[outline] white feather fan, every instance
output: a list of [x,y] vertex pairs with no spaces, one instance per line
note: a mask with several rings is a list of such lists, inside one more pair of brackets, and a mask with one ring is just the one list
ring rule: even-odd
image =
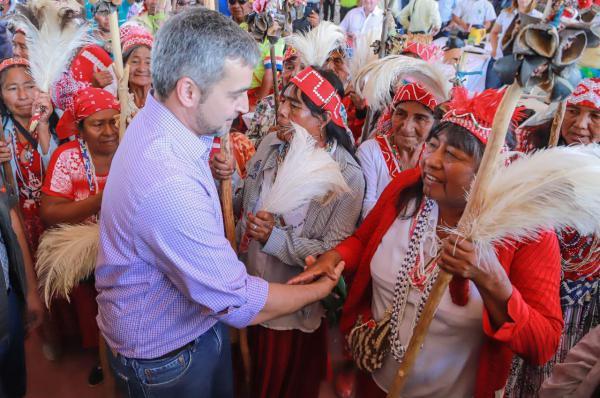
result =
[[509,240],[524,241],[535,238],[540,231],[571,227],[583,235],[595,234],[600,236],[600,145],[591,144],[568,147],[557,147],[536,152],[530,155],[525,155],[512,163],[507,167],[499,167],[483,187],[481,207],[476,210],[472,218],[467,219],[458,233],[474,241],[482,254],[487,253],[493,244],[506,244]]
[[71,291],[79,282],[94,273],[99,241],[99,225],[94,223],[76,225],[62,224],[45,232],[41,237],[37,252],[36,268],[40,289],[44,295],[45,303],[49,307],[53,297],[57,296],[68,299]]
[[395,91],[398,82],[403,79],[415,80],[421,84],[441,102],[447,101],[450,97],[451,84],[440,69],[422,60],[402,55],[390,55],[384,58],[371,62],[361,69],[357,75],[353,77],[354,86],[358,95],[366,99],[371,109],[375,111],[385,108],[392,100],[391,92]]
[[278,169],[276,178],[270,189],[265,194],[262,210],[281,215],[296,209],[316,199],[332,199],[334,195],[351,192],[336,161],[323,149],[316,146],[315,141],[303,127],[292,123],[295,130],[289,150],[284,160]]
[[70,61],[78,49],[89,42],[87,34],[89,27],[79,15],[82,6],[68,2],[61,2],[50,0],[29,0],[27,5],[18,7],[19,12],[12,17],[26,31],[26,40],[28,49],[31,74],[39,89],[44,92],[48,92],[51,86],[69,66]]
[[375,41],[381,38],[376,36],[373,30],[371,30],[363,34],[357,35],[355,39],[352,58],[350,58],[349,64],[350,76],[357,76],[360,70],[369,63],[379,58],[371,46]]
[[298,51],[300,55],[302,62],[306,66],[315,66],[320,67],[324,65],[329,56],[330,52],[345,44],[345,33],[339,26],[327,21],[321,21],[317,27],[304,34],[298,33],[294,33],[286,38],[286,43]]

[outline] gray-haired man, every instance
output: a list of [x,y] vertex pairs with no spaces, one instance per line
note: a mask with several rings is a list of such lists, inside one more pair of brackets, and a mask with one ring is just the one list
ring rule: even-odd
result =
[[312,302],[324,298],[335,285],[344,265],[340,263],[334,274],[304,286],[270,284],[248,274],[225,239],[218,195],[208,164],[213,135],[231,124],[232,120],[248,109],[247,91],[259,53],[254,41],[233,22],[216,12],[200,9],[191,9],[172,17],[159,31],[153,51],[152,70],[154,89],[142,111],[135,117],[113,160],[102,203],[100,252],[96,272],[99,311],[98,325],[110,348],[109,360],[122,390],[132,397],[232,397],[231,368],[226,324],[235,327],[243,327],[294,312]]

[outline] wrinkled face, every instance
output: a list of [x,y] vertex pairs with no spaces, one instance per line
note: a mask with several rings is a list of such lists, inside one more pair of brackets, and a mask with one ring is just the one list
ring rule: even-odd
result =
[[144,5],[145,3],[149,15],[155,15],[158,10],[159,1],[157,0],[144,0]]
[[105,13],[101,13],[99,12],[94,15],[94,18],[97,24],[98,24],[98,28],[103,32],[109,32],[110,30],[109,14]]
[[328,58],[324,66],[324,69],[331,70],[337,75],[341,82],[347,82],[350,77],[350,73],[347,64],[347,60],[343,53],[336,50],[331,53]]
[[201,93],[201,98],[199,102],[196,106],[195,113],[196,117],[194,130],[205,135],[228,131],[233,121],[241,114],[248,112],[249,107],[247,93],[251,83],[253,70],[251,66],[245,64],[240,60],[233,60],[227,59],[224,64],[224,77],[211,88],[209,92],[205,93]]
[[250,12],[250,3],[246,0],[228,0],[228,6],[231,14],[233,18],[238,24],[244,21],[246,17]]
[[562,125],[561,134],[567,145],[576,144],[581,144],[600,143],[600,111],[589,107],[574,105],[569,105],[566,110]]
[[24,67],[12,67],[6,70],[2,75],[0,80],[2,84],[1,87],[1,93],[2,99],[8,110],[13,115],[25,118],[30,118],[32,113],[32,105],[35,98],[39,91],[33,79]]
[[400,146],[406,148],[415,148],[419,146],[424,142],[432,128],[434,123],[434,118],[432,112],[421,103],[414,101],[401,102],[396,105],[392,115],[392,134],[395,138],[395,142]]
[[280,130],[287,139],[291,139],[291,134],[284,134],[289,132],[292,127],[292,121],[306,129],[310,135],[314,137],[317,141],[322,141],[325,127],[329,118],[324,119],[313,115],[302,99],[301,92],[294,84],[290,84],[282,94],[277,116],[277,124]]
[[151,67],[151,50],[145,46],[139,46],[134,49],[127,60],[127,64],[130,68],[129,75],[129,84],[137,86],[146,87],[152,85],[150,65]]
[[28,51],[26,43],[26,36],[21,32],[17,32],[13,37],[12,45],[13,49],[13,56],[28,59]]
[[444,54],[444,63],[452,65],[458,65],[460,61],[460,59],[462,55],[463,49],[461,48],[453,48],[455,49],[450,49],[445,51]]
[[377,4],[377,0],[362,0],[362,6],[363,6],[366,13],[368,13],[372,12],[375,8]]
[[443,130],[438,136],[430,139],[426,142],[425,150],[420,161],[422,179],[424,184],[423,193],[437,202],[441,205],[453,208],[463,208],[466,204],[465,194],[469,189],[477,171],[477,166],[473,158],[461,150],[452,146],[448,145],[447,140],[446,130]]
[[116,151],[119,143],[118,128],[118,119],[119,113],[113,109],[107,109],[95,113],[83,120],[83,124],[81,132],[81,136],[86,142],[92,154],[108,156],[113,155]]
[[300,57],[295,56],[283,62],[282,81],[284,87],[288,85],[289,81],[305,67],[301,62]]

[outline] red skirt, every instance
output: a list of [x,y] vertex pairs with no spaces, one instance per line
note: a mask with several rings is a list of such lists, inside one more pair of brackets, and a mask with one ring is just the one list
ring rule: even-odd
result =
[[357,371],[356,382],[356,391],[355,398],[385,398],[387,395],[374,381],[371,374],[366,372]]
[[321,382],[326,379],[327,367],[327,327],[324,321],[314,333],[305,333],[298,330],[281,331],[269,329],[259,326],[248,327],[249,345],[252,363],[252,375],[251,398],[318,398]]

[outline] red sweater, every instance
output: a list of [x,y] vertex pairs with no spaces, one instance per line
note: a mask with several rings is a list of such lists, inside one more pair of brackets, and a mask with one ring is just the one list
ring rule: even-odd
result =
[[[494,397],[494,392],[503,388],[508,377],[513,356],[516,353],[532,363],[541,365],[549,360],[556,351],[563,326],[562,314],[559,300],[560,258],[558,242],[554,233],[545,233],[534,243],[517,243],[513,246],[496,248],[498,258],[508,275],[513,287],[513,293],[508,302],[508,312],[513,322],[503,324],[500,328],[494,330],[485,307],[483,313],[483,329],[485,337],[480,353],[475,393],[475,397]],[[370,262],[384,236],[399,214],[396,205],[398,197],[404,189],[417,182],[420,177],[420,169],[412,169],[403,172],[393,180],[382,194],[376,205],[356,232],[336,247],[346,264],[345,275],[351,282],[349,293],[344,305],[341,323],[342,332],[347,335],[360,314],[364,320],[372,319],[371,308],[372,287],[370,269]]]

